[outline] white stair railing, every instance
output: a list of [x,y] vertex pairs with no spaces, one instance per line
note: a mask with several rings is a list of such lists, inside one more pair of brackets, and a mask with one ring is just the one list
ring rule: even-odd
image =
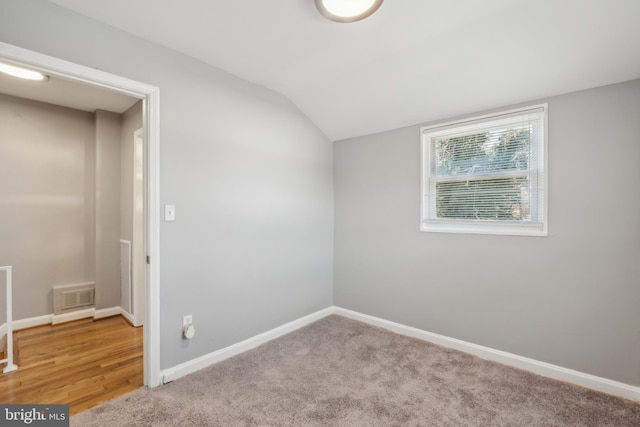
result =
[[7,358],[0,360],[0,363],[6,363],[3,373],[13,372],[19,368],[13,362],[13,330],[12,307],[12,266],[0,267],[0,271],[4,271],[6,276],[6,338],[7,342],[6,351]]

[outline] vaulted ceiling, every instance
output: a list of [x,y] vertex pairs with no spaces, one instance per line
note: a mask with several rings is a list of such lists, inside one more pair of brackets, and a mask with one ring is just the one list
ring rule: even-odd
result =
[[337,140],[627,80],[640,77],[640,0],[386,0],[376,14],[366,20],[350,24],[334,23],[317,14],[313,0],[49,0],[59,5],[170,48],[175,49],[237,76],[279,92],[288,97],[333,140]]

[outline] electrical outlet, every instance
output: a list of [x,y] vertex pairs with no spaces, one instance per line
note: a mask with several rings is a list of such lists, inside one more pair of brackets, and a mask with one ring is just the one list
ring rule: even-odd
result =
[[188,339],[192,339],[194,337],[195,333],[195,329],[193,325],[193,320],[192,315],[186,315],[184,316],[183,317],[183,329],[182,333],[184,338]]
[[183,318],[183,327],[185,326],[193,323],[193,319],[192,315],[185,315]]

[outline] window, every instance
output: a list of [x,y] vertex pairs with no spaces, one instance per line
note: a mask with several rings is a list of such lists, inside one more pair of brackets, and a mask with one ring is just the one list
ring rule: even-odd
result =
[[547,236],[546,203],[546,104],[539,106],[496,114],[463,121],[422,128],[422,208],[421,231],[492,234]]

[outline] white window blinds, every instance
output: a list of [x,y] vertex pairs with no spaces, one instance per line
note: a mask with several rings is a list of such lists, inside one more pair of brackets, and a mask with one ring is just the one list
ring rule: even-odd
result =
[[422,231],[468,232],[546,235],[545,194],[545,128],[546,106],[539,107],[422,129],[423,159],[423,194]]

